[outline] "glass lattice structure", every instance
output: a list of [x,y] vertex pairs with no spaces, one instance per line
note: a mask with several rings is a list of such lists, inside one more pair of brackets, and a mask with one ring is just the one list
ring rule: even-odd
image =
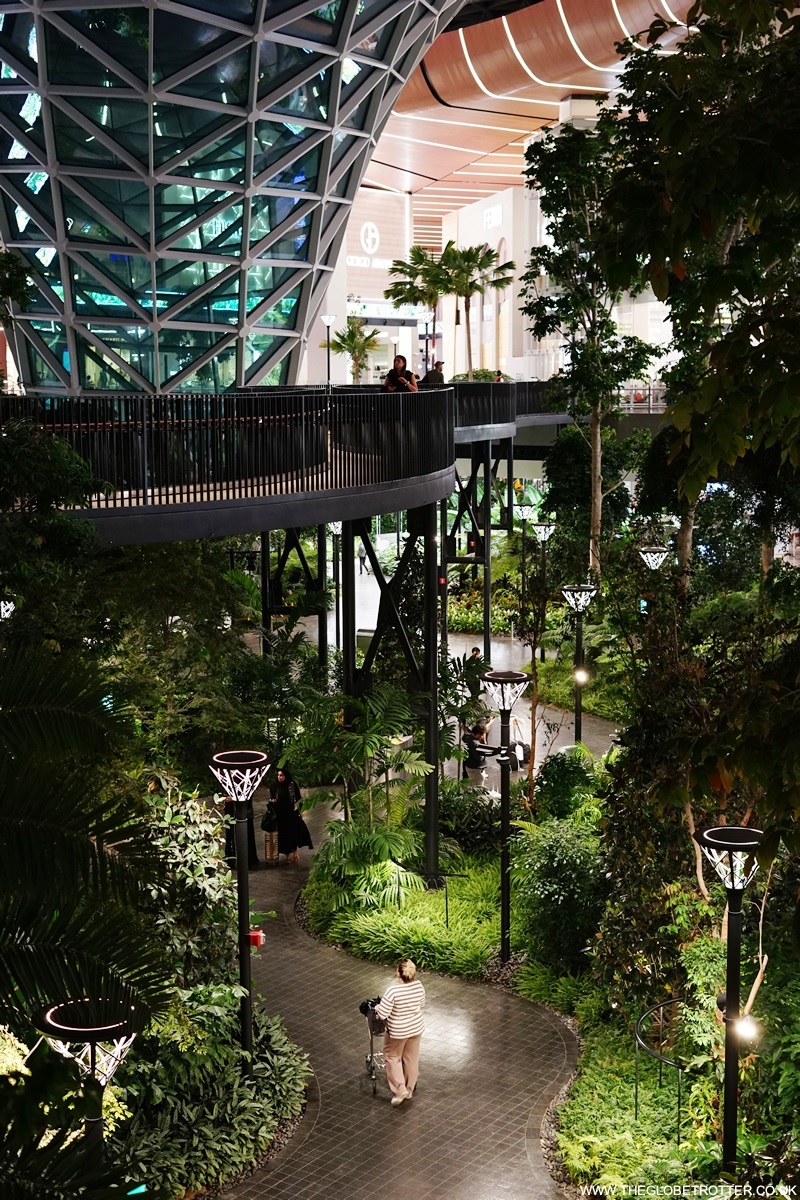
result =
[[0,239],[29,263],[35,288],[31,302],[15,322],[10,340],[25,388],[32,392],[211,391],[294,378],[304,341],[321,307],[344,234],[349,209],[376,140],[408,75],[463,0],[333,0],[327,4],[261,0],[136,0],[81,9],[68,0],[11,1],[0,15]]

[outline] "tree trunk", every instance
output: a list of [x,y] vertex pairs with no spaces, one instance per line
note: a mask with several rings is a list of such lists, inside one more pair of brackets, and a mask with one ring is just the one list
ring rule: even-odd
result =
[[473,378],[472,351],[470,309],[470,297],[465,295],[464,300],[466,331],[467,362],[468,366],[468,380],[472,382]]
[[531,648],[531,696],[530,755],[528,767],[528,805],[532,812],[535,781],[535,769],[537,734],[537,723],[539,696],[538,684],[537,649],[535,643]]
[[591,577],[599,583],[601,575],[600,545],[603,495],[601,417],[599,406],[592,407],[590,418],[591,480],[591,506],[590,529],[589,568]]
[[692,550],[694,520],[696,504],[694,503],[685,507],[681,517],[681,521],[676,540],[679,572],[678,585],[678,595],[684,595],[688,592],[690,580],[689,575],[689,566]]
[[773,530],[771,525],[762,531],[761,558],[761,568],[762,578],[765,578],[774,564],[775,551]]

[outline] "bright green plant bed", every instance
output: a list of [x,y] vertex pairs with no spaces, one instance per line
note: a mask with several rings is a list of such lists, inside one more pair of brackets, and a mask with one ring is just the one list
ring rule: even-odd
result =
[[[538,666],[538,678],[540,697],[542,701],[570,711],[574,708],[575,688],[572,663],[564,659],[549,659]],[[585,712],[622,724],[627,723],[629,716],[621,689],[614,681],[607,683],[599,671],[592,680],[584,687],[582,695],[582,707]]]

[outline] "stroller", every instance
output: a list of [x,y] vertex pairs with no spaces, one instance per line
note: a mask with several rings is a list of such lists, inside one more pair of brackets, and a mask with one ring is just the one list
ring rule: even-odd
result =
[[372,1093],[375,1097],[377,1090],[377,1071],[385,1069],[385,1058],[383,1052],[375,1047],[375,1040],[383,1036],[386,1030],[386,1021],[377,1015],[375,1008],[380,1003],[381,997],[377,997],[371,1000],[365,1000],[359,1006],[359,1010],[366,1018],[369,1034],[369,1051],[365,1059],[366,1073],[372,1084]]

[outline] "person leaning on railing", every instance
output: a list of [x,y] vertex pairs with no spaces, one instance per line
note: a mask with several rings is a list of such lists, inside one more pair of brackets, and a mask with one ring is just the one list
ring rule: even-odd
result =
[[401,355],[397,355],[394,360],[394,366],[387,374],[383,384],[383,389],[390,392],[407,391],[417,392],[418,388],[416,380],[412,372],[407,369],[407,359]]

